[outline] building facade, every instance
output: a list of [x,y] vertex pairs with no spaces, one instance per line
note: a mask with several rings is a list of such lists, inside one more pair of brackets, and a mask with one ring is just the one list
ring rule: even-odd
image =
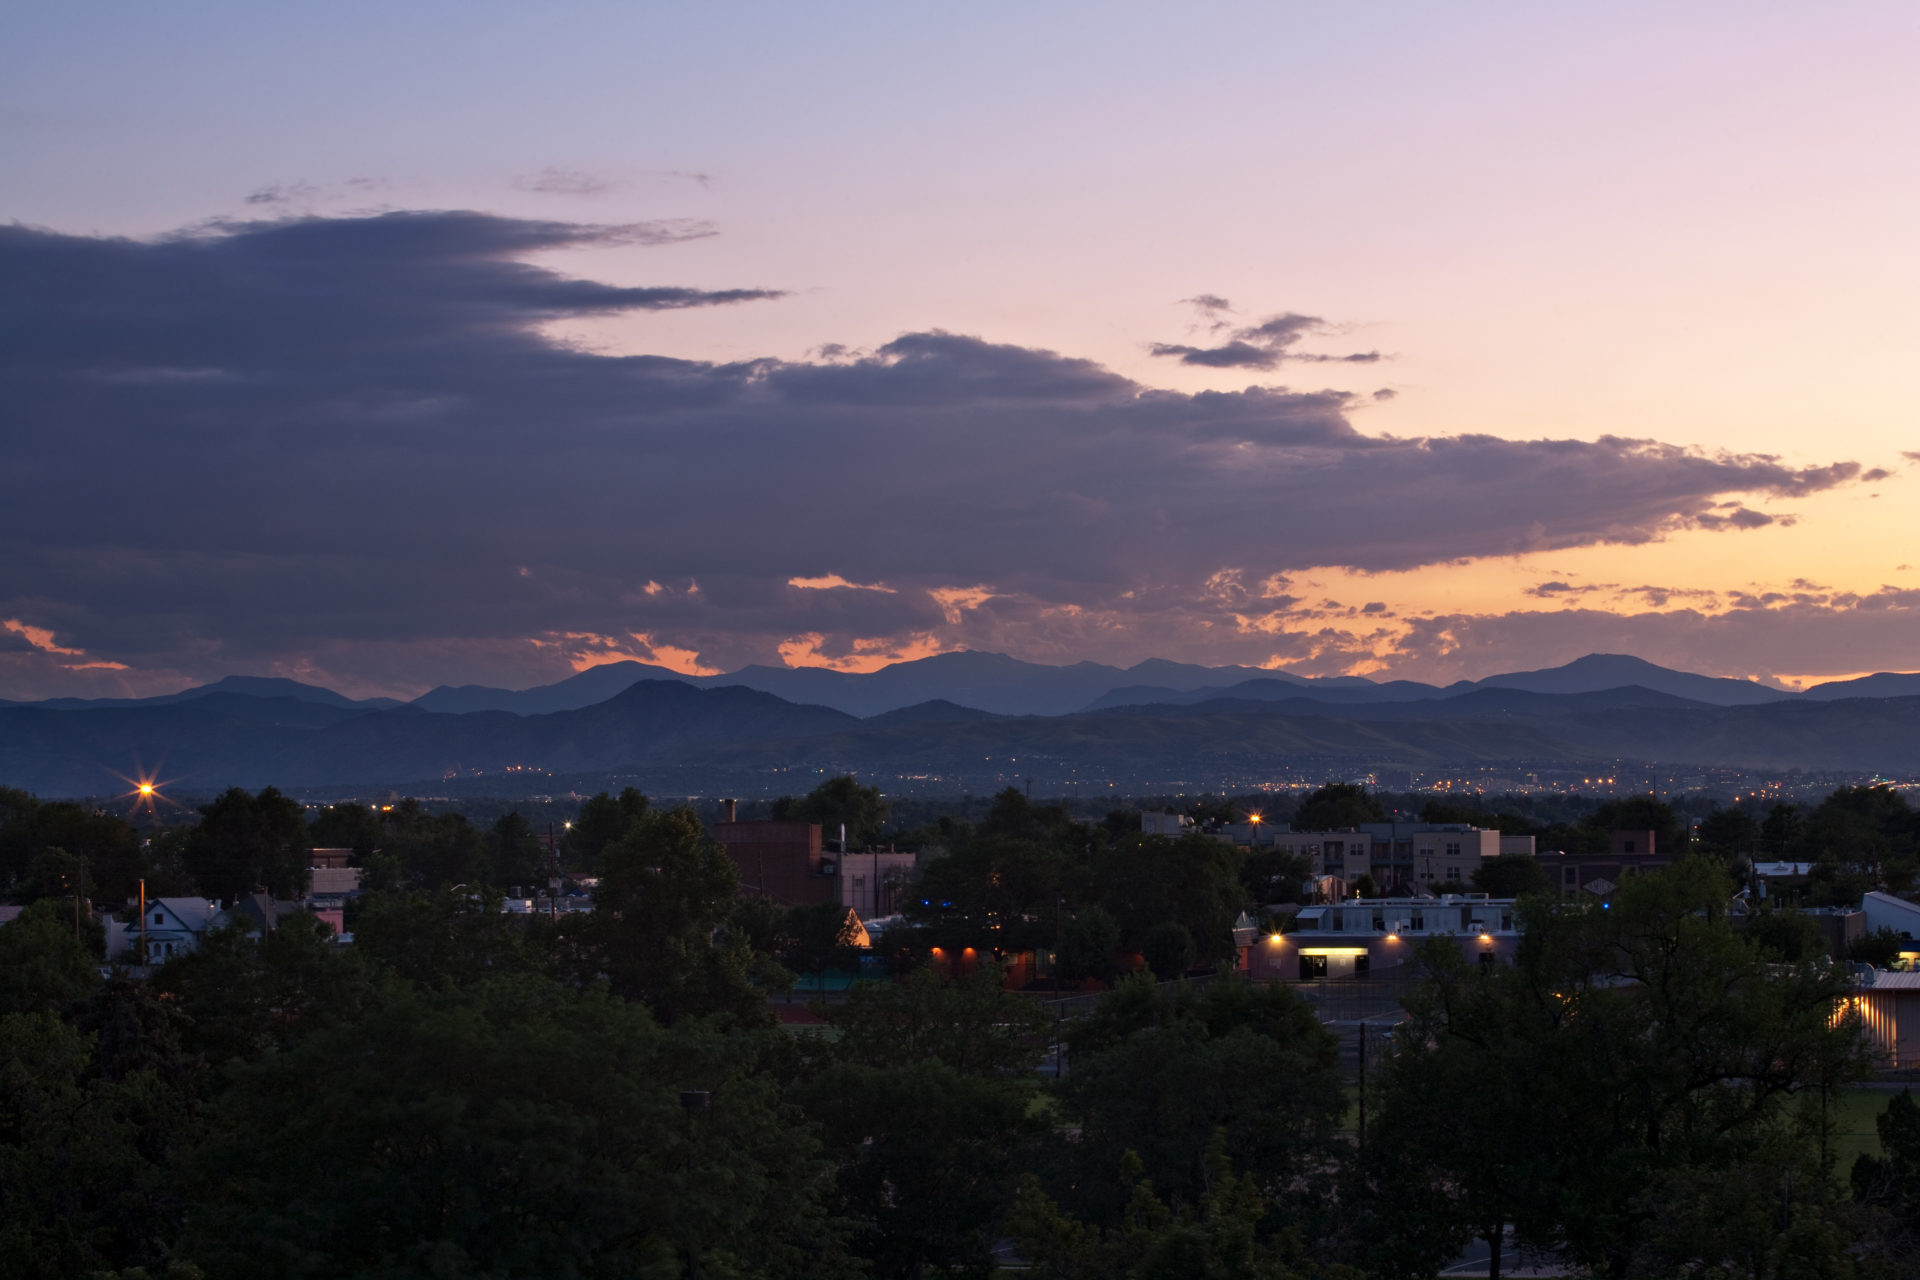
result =
[[1254,980],[1291,983],[1329,979],[1398,976],[1424,941],[1437,937],[1450,937],[1482,964],[1510,963],[1520,937],[1513,899],[1494,899],[1480,893],[1427,896],[1404,896],[1353,900],[1302,909],[1286,932],[1255,939],[1248,948],[1246,969]]
[[837,856],[824,850],[821,825],[813,823],[782,821],[735,821],[715,824],[711,836],[724,847],[738,869],[743,894],[765,897],[786,906],[807,905],[840,900]]

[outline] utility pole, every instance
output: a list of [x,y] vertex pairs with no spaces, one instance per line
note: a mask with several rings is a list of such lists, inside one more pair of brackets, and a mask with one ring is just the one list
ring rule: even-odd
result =
[[138,964],[144,970],[147,963],[147,922],[145,882],[143,878],[139,882],[139,916],[140,922]]

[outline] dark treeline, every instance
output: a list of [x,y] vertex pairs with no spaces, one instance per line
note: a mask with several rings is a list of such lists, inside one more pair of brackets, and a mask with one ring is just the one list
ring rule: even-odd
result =
[[[769,1000],[800,973],[850,961],[840,913],[742,900],[734,867],[693,814],[629,793],[593,797],[573,819],[562,860],[595,878],[594,910],[550,918],[500,912],[500,893],[546,874],[538,833],[511,811],[484,828],[410,804],[337,806],[314,817],[273,791],[226,793],[189,825],[139,839],[119,820],[4,793],[0,863],[21,917],[0,928],[0,1232],[10,1275],[133,1276],[990,1276],[1002,1248],[1049,1277],[1317,1279],[1432,1275],[1473,1238],[1516,1241],[1604,1275],[1913,1276],[1920,1242],[1920,1115],[1902,1094],[1880,1120],[1884,1155],[1840,1167],[1824,1103],[1872,1068],[1855,1024],[1837,1016],[1846,975],[1791,929],[1740,929],[1728,910],[1743,849],[1708,844],[1676,868],[1623,883],[1605,911],[1533,897],[1517,964],[1484,970],[1438,939],[1423,954],[1406,1021],[1368,1074],[1364,1138],[1336,1040],[1289,989],[1117,976],[1129,953],[1171,976],[1229,958],[1232,921],[1299,873],[1207,837],[1144,837],[1132,812],[1091,823],[1008,790],[971,821],[949,815],[897,836],[929,849],[900,931],[883,934],[890,981],[857,985],[816,1030],[782,1030]],[[222,931],[143,981],[103,977],[83,897],[113,898],[140,878],[206,894],[291,893],[312,845],[355,849],[368,888],[349,908],[350,947],[303,914],[258,937]],[[1051,948],[1070,981],[1118,980],[1089,1016],[1060,1028],[1041,999],[1005,990],[992,955]],[[1858,877],[1898,859],[1905,803],[1845,792],[1801,817],[1794,840],[1863,809],[1891,843],[1833,850]],[[865,838],[891,821],[878,792],[838,779],[781,810]],[[1304,801],[1333,811],[1369,798],[1332,787]],[[1057,1080],[1041,1069],[1061,1033],[1071,1070]],[[981,961],[933,963],[932,947]]]

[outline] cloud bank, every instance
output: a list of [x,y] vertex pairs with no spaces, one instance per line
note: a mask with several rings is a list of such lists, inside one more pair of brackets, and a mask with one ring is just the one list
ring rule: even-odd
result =
[[[1685,528],[1737,531],[1780,518],[1759,508],[1855,480],[1858,463],[1795,468],[1767,455],[1711,454],[1642,438],[1515,441],[1477,434],[1404,439],[1363,434],[1352,420],[1372,395],[1266,386],[1190,395],[1141,385],[1082,358],[939,331],[904,334],[864,356],[722,363],[584,351],[547,338],[542,326],[575,317],[778,302],[778,287],[612,286],[527,264],[529,254],[708,236],[705,223],[586,225],[447,211],[225,223],[148,241],[97,238],[17,226],[0,229],[0,409],[9,425],[0,526],[0,617],[17,621],[0,656],[0,694],[22,697],[95,686],[75,682],[271,671],[396,692],[446,680],[536,681],[599,653],[673,656],[714,669],[782,658],[846,663],[967,645],[1037,658],[1256,660],[1275,655],[1295,606],[1285,575],[1317,565],[1389,570],[1519,552],[1648,541]],[[1321,322],[1292,314],[1233,330],[1212,352],[1245,344],[1281,363]]]

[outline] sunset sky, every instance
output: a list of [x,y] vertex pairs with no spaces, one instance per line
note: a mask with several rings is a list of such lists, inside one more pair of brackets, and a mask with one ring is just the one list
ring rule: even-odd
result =
[[781,661],[859,669],[963,647],[1049,662],[1173,659],[1449,681],[1619,651],[1690,670],[1798,683],[1920,664],[1920,10],[1910,4],[526,5],[16,4],[0,17],[0,698],[163,693],[233,673],[292,676],[356,694],[413,695],[442,682],[530,686],[621,656],[706,672]]

